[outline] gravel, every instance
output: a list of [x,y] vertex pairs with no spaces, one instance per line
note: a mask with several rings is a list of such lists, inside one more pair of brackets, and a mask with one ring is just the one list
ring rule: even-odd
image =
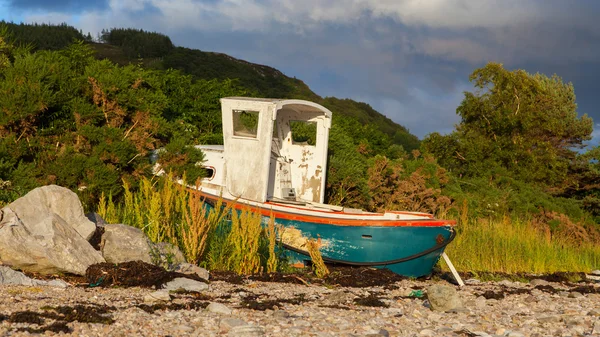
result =
[[[463,305],[448,312],[432,311],[425,296],[419,297],[409,296],[415,290],[424,290],[436,284],[450,286],[446,281],[427,281],[403,280],[384,287],[351,288],[347,287],[247,281],[240,285],[219,281],[211,282],[208,289],[201,292],[170,292],[171,301],[164,294],[155,304],[143,303],[157,290],[140,288],[90,288],[70,286],[66,289],[43,286],[0,285],[0,336],[31,335],[24,329],[37,329],[44,334],[53,335],[52,331],[42,332],[47,327],[61,327],[74,336],[346,336],[578,336],[600,336],[600,286],[588,283],[585,293],[580,292],[582,284],[545,283],[543,288],[537,289],[531,284],[515,282],[472,282],[457,291]],[[105,318],[104,323],[91,323],[82,315],[63,315],[59,307],[76,307],[96,310]],[[15,313],[29,311],[43,315],[43,325],[15,322]],[[248,309],[249,302],[257,304],[249,306],[265,310]],[[371,302],[358,299],[372,299]]]

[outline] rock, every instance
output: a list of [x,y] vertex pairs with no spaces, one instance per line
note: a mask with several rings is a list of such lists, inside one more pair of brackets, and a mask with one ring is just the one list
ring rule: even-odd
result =
[[216,313],[227,315],[229,315],[232,313],[232,309],[220,303],[215,302],[211,302],[207,307],[206,309],[211,312]]
[[390,335],[389,331],[385,329],[380,329],[378,333],[380,335],[385,337],[389,337]]
[[103,226],[107,224],[106,222],[98,213],[92,212],[93,213],[89,213],[85,214],[86,218],[92,222],[97,226],[95,227],[102,226]]
[[228,336],[245,337],[257,337],[264,336],[265,332],[263,327],[251,325],[244,325],[242,326],[238,326],[234,327],[228,332]]
[[600,276],[600,270],[593,270],[592,272],[591,270],[591,275]]
[[277,319],[286,319],[290,317],[290,314],[287,312],[283,310],[277,310],[273,312],[273,317]]
[[547,281],[542,279],[534,279],[530,281],[530,285],[532,285],[534,287],[539,286],[543,286],[551,284]]
[[346,291],[342,290],[338,290],[340,291],[335,291],[331,293],[326,296],[325,297],[326,300],[336,303],[342,303],[342,304],[350,301],[353,296]]
[[[40,216],[31,215],[34,211],[23,212],[22,207],[35,207],[27,202],[20,200],[29,196],[33,192],[2,209],[2,219],[0,223],[0,259],[4,264],[18,269],[45,274],[70,273],[80,275],[84,275],[87,268],[93,264],[105,262],[103,258],[75,228],[61,217],[58,213],[44,212],[45,209],[52,209],[49,205],[41,206]],[[76,211],[63,210],[64,215],[74,221]],[[34,200],[42,199],[43,191],[32,195]],[[95,225],[85,218],[85,220],[95,229]],[[80,230],[84,230],[86,226],[80,224]],[[45,202],[51,202],[49,195]],[[68,194],[65,198],[72,201]],[[21,214],[26,214],[22,218]]]
[[525,337],[525,335],[519,332],[513,331],[509,333],[508,332],[507,337]]
[[184,278],[176,278],[171,281],[163,285],[163,289],[171,291],[181,290],[201,292],[209,288],[207,284],[195,280]]
[[538,322],[543,323],[548,323],[559,322],[561,321],[561,317],[556,315],[551,315],[547,316],[542,316],[537,318]]
[[0,266],[0,284],[5,285],[20,285],[33,286],[34,283],[33,280],[21,272],[16,271],[6,266]]
[[506,330],[507,329],[502,328],[498,328],[500,329],[497,329],[495,333],[496,335],[500,335],[501,336],[505,334]]
[[140,260],[147,263],[152,263],[151,251],[151,242],[140,229],[130,226],[122,224],[108,224],[104,226],[105,230],[101,240],[100,246],[102,254],[108,263],[119,263]]
[[171,300],[171,298],[168,290],[159,290],[154,292],[153,292],[144,296],[144,302],[149,303],[159,302],[162,301],[167,302]]
[[36,224],[41,222],[52,214],[56,214],[61,218],[81,236],[86,240],[89,240],[96,228],[95,224],[89,220],[84,214],[82,205],[77,195],[69,189],[55,185],[49,185],[34,189],[20,198],[5,207],[11,209],[32,233],[38,234]]
[[195,274],[201,278],[207,280],[209,280],[210,275],[209,271],[196,265],[189,263],[179,263],[173,270],[173,271],[185,274]]
[[511,287],[513,286],[513,282],[512,282],[508,280],[505,279],[497,283],[500,285],[507,286],[507,287]]
[[434,336],[435,334],[435,332],[433,330],[429,329],[424,329],[419,332],[419,335],[424,336]]
[[486,301],[485,297],[481,296],[479,296],[475,301],[475,306],[480,309],[486,307]]
[[224,330],[229,330],[234,327],[241,326],[247,326],[248,324],[247,322],[241,319],[233,317],[228,317],[230,318],[225,318],[221,319],[220,324],[220,328]]
[[465,284],[472,285],[480,284],[481,282],[480,280],[473,278],[469,279],[468,279],[464,281]]
[[558,294],[561,297],[569,297],[570,293],[566,291],[559,291]]
[[0,266],[0,285],[14,285],[37,286],[47,286],[59,288],[64,288],[68,287],[68,284],[62,280],[54,279],[56,280],[47,281],[32,279],[28,277],[24,274],[22,272],[16,271],[6,266]]
[[573,291],[574,292],[570,292],[568,297],[571,298],[580,298],[585,296],[583,294],[579,292]]
[[446,311],[462,307],[462,303],[454,287],[444,285],[440,285],[436,284],[428,287],[426,291],[428,300],[432,309],[438,311]]
[[154,264],[161,266],[168,270],[173,270],[177,266],[186,263],[186,260],[183,254],[178,247],[166,242],[162,242],[160,243],[152,244],[151,248],[152,250],[151,257]]
[[593,328],[591,333],[592,335],[595,334],[600,334],[600,320],[598,320],[594,323]]

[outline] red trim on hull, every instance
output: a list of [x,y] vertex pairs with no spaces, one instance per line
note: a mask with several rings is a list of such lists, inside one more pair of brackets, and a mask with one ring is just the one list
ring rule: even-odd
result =
[[[322,217],[318,216],[304,215],[290,212],[268,209],[263,207],[236,203],[232,200],[222,199],[225,204],[234,202],[233,207],[238,210],[249,208],[254,211],[258,211],[262,215],[267,217],[272,215],[276,218],[288,220],[343,226],[359,226],[382,227],[435,227],[452,226],[457,223],[453,220],[425,219],[397,220],[384,220],[346,219]],[[199,191],[201,195],[216,202],[219,198],[213,195]],[[327,214],[346,214],[343,212],[326,212],[318,210],[308,210],[311,212],[321,212]],[[301,208],[279,204],[276,206],[285,207],[291,209],[301,209]],[[370,216],[380,216],[383,214],[364,214]],[[408,211],[401,214],[410,214]]]

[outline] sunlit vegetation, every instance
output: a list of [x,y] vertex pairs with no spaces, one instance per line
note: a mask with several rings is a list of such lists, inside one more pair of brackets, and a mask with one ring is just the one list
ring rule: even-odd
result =
[[[330,131],[326,202],[375,211],[394,209],[429,212],[459,220],[457,239],[448,248],[459,270],[547,272],[599,268],[600,181],[600,148],[580,149],[591,136],[593,123],[590,117],[578,115],[573,86],[558,77],[509,70],[494,62],[474,71],[471,77],[476,90],[467,93],[456,111],[461,120],[454,132],[444,135],[433,133],[420,142],[414,135],[364,103],[316,95],[304,83],[267,66],[254,64],[225,55],[176,47],[166,35],[131,29],[104,30],[97,41],[66,25],[23,25],[0,23],[0,207],[38,186],[54,183],[76,191],[89,211],[99,208],[110,222],[124,222],[143,229],[152,240],[176,243],[190,261],[246,273],[281,268],[274,252],[276,227],[260,226],[258,216],[243,211],[230,218],[198,202],[198,197],[174,186],[152,180],[150,156],[157,155],[160,163],[192,185],[205,172],[195,165],[204,155],[187,144],[222,144],[220,98],[228,96],[250,96],[307,99],[321,104],[333,111],[333,124]],[[298,128],[298,141],[311,145],[313,135],[310,125]],[[239,241],[249,234],[255,241]]]

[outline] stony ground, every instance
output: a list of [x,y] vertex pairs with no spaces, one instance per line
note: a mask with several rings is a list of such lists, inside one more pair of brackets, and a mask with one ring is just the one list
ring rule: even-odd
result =
[[171,294],[172,299],[167,302],[144,303],[144,298],[155,290],[140,288],[92,288],[81,286],[71,286],[65,289],[48,287],[0,286],[0,336],[20,336],[34,333],[87,336],[373,336],[600,336],[600,286],[589,283],[550,283],[540,280],[524,283],[506,281],[496,282],[478,282],[474,280],[458,291],[464,307],[447,312],[432,311],[425,297],[418,297],[429,286],[436,283],[450,285],[444,281],[423,281],[403,280],[381,287],[358,288],[251,281],[246,280],[240,284],[217,281],[211,282],[209,291],[199,293],[191,292]]

